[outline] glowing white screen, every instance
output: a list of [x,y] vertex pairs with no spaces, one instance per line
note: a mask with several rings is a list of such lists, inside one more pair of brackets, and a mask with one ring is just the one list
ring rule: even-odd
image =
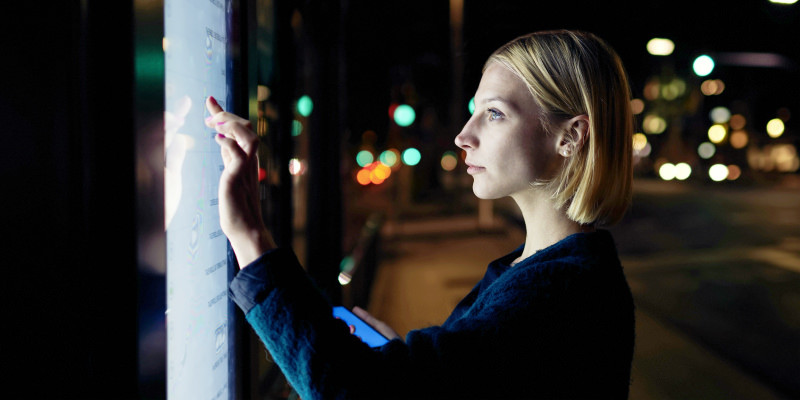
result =
[[165,206],[167,249],[167,390],[169,399],[206,399],[229,398],[233,384],[230,380],[231,348],[231,310],[227,296],[228,272],[226,239],[219,227],[217,189],[222,163],[218,146],[213,139],[214,131],[205,126],[204,119],[209,115],[204,102],[207,96],[214,96],[224,108],[230,101],[231,71],[227,43],[232,14],[230,0],[165,0],[165,137]]

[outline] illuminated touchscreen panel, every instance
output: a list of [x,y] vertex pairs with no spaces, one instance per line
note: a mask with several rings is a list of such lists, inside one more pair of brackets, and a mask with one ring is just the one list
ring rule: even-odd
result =
[[167,392],[170,399],[205,399],[228,398],[233,391],[230,373],[233,362],[232,340],[233,310],[226,295],[230,268],[227,262],[227,241],[219,226],[217,193],[219,176],[223,165],[218,146],[213,139],[214,131],[205,126],[204,119],[209,115],[204,104],[206,98],[213,95],[226,110],[231,102],[232,65],[228,43],[232,15],[231,0],[164,0],[165,100],[165,211],[167,270]]

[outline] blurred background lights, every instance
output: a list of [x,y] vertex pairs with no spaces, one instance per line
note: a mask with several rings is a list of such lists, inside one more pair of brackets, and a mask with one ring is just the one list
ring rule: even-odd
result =
[[676,169],[674,164],[670,163],[664,163],[659,167],[658,172],[661,179],[667,181],[675,179],[676,175]]
[[300,160],[296,158],[292,158],[289,162],[289,171],[291,175],[295,176],[302,175],[305,171],[305,163]]
[[767,134],[772,138],[777,138],[781,136],[784,132],[785,126],[782,120],[778,118],[776,118],[769,121],[766,126]]
[[360,184],[364,186],[371,184],[378,185],[382,184],[392,174],[391,168],[378,161],[369,164],[359,170],[356,175],[356,181]]
[[356,179],[359,184],[364,185],[368,185],[371,183],[370,178],[370,172],[368,169],[364,168],[364,169],[359,170],[356,176]]
[[746,132],[742,130],[736,130],[731,133],[729,141],[732,147],[736,149],[741,149],[747,146],[749,140],[748,136]]
[[746,124],[746,119],[743,115],[739,114],[735,114],[731,116],[729,123],[730,128],[734,130],[740,130],[744,128]]
[[713,124],[708,130],[708,137],[711,142],[715,144],[719,144],[723,142],[727,135],[727,131],[724,125],[718,124]]
[[741,169],[736,165],[730,165],[726,168],[728,168],[728,174],[727,179],[730,180],[734,180],[738,179],[741,175]]
[[379,157],[379,161],[383,164],[389,167],[393,167],[397,164],[398,158],[398,154],[396,150],[391,149],[382,152]]
[[684,163],[679,163],[675,165],[674,172],[675,178],[679,180],[684,180],[688,179],[692,171],[691,167],[688,163],[682,162]]
[[722,164],[714,164],[709,168],[708,172],[709,176],[713,181],[718,182],[725,180],[728,176],[729,172],[728,167]]
[[654,38],[649,40],[646,46],[648,52],[652,55],[661,56],[665,56],[669,55],[673,52],[675,47],[674,43],[670,39],[662,38]]
[[644,149],[648,143],[647,136],[641,133],[635,133],[633,136],[633,150],[637,152],[638,152]]
[[655,80],[648,81],[643,90],[643,94],[646,100],[655,100],[658,98],[660,91],[660,84]]
[[789,5],[793,4],[797,2],[797,0],[770,0],[771,3],[780,4]]
[[798,158],[797,150],[795,146],[791,144],[778,144],[776,145],[768,145],[760,149],[752,147],[748,148],[747,155],[748,164],[754,169],[763,171],[792,172],[796,172],[800,167],[800,158]]
[[474,114],[475,107],[475,103],[474,98],[475,97],[471,98],[468,104],[468,109],[470,113],[470,114]]
[[368,150],[362,150],[358,152],[356,156],[356,160],[357,164],[361,167],[365,167],[370,164],[374,161],[374,157],[372,153]]
[[410,166],[414,166],[418,164],[421,160],[421,153],[415,148],[411,147],[402,152],[402,159],[403,163]]
[[297,120],[293,120],[292,125],[292,136],[300,136],[303,130],[303,126],[301,122]]
[[648,114],[643,121],[643,128],[646,133],[653,134],[658,134],[663,133],[667,125],[665,120],[659,116],[652,114]]
[[635,115],[641,114],[644,110],[644,102],[640,99],[636,98],[631,100],[631,105],[632,113]]
[[728,122],[731,118],[731,112],[725,107],[720,106],[712,109],[709,114],[710,119],[715,123],[720,124]]
[[710,159],[714,155],[716,151],[716,147],[712,143],[708,142],[702,142],[698,147],[697,151],[699,156],[704,159]]
[[270,94],[270,90],[267,86],[263,85],[258,85],[257,88],[257,101],[265,101],[269,98]]
[[410,126],[415,121],[416,115],[414,110],[410,105],[403,104],[396,107],[393,114],[393,118],[395,122],[398,126],[406,127]]
[[695,59],[692,65],[693,70],[696,75],[703,77],[709,75],[713,70],[715,66],[715,62],[710,56],[706,55],[701,55]]
[[705,96],[719,95],[725,90],[725,86],[724,82],[718,79],[709,79],[711,80],[706,80],[702,82],[701,87],[701,91]]
[[297,102],[296,108],[298,113],[304,117],[308,117],[311,113],[313,109],[313,103],[310,97],[306,95],[302,95]]
[[455,152],[451,151],[446,151],[443,155],[441,159],[441,167],[446,171],[452,171],[457,167],[458,161],[457,157]]
[[660,96],[667,100],[674,100],[685,93],[686,86],[685,82],[681,79],[675,78],[668,83],[660,86]]

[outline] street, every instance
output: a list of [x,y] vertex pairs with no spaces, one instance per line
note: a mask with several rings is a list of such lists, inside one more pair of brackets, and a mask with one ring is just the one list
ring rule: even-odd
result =
[[707,350],[784,396],[794,398],[800,397],[800,189],[776,189],[713,185],[705,186],[638,180],[632,210],[622,223],[612,229],[640,314],[646,313],[664,324],[670,325]]

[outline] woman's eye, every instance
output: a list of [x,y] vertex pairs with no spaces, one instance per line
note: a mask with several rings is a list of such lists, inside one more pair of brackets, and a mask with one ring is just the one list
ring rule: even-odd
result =
[[503,115],[502,113],[495,109],[488,109],[487,111],[489,115],[489,120],[492,121],[493,121],[502,117]]

